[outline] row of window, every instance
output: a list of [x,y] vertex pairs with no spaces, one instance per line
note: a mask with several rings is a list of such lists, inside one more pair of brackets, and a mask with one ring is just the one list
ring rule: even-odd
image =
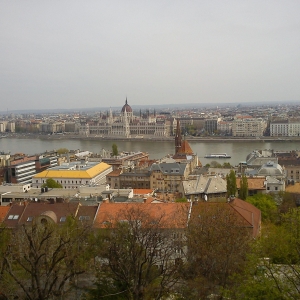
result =
[[[70,183],[74,184],[72,183],[78,184],[76,183],[80,184],[83,182],[81,180],[77,182],[77,180],[74,182],[72,179],[71,183],[69,179],[68,182],[65,180],[64,181],[64,182],[63,181],[62,179],[60,182],[59,181],[58,179],[57,182],[58,183],[64,183],[67,184],[66,183],[70,184]],[[44,183],[47,181],[43,180],[42,179],[42,183]],[[90,181],[86,181],[86,184],[90,183],[88,182]],[[36,180],[36,184],[37,183],[40,181]]]

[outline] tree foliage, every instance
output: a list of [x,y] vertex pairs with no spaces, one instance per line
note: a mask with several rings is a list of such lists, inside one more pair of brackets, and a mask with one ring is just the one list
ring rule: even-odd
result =
[[48,178],[44,184],[43,183],[42,187],[55,188],[63,188],[63,187],[60,183],[55,181],[54,179],[50,178]]
[[256,207],[261,210],[262,221],[274,221],[277,211],[277,206],[275,201],[271,194],[257,194],[256,195],[250,196],[246,198],[247,202],[252,204]]
[[221,168],[222,166],[219,162],[215,161],[211,161],[210,166],[210,167],[215,168]]
[[248,182],[247,177],[243,174],[241,178],[240,183],[239,198],[243,200],[247,200],[246,199],[248,196]]
[[118,148],[116,144],[114,143],[112,146],[112,156],[117,156],[118,154]]
[[271,223],[264,226],[264,230],[260,239],[255,242],[255,247],[253,247],[246,266],[243,273],[240,277],[235,278],[238,283],[237,288],[231,291],[235,299],[278,299],[282,300],[295,299],[299,299],[300,293],[299,287],[300,285],[300,239],[299,235],[300,229],[300,212],[298,208],[281,215],[280,223],[276,225]]
[[60,155],[69,153],[69,150],[66,148],[60,148],[56,151],[58,152],[56,153]]
[[236,176],[234,170],[231,170],[229,174],[227,176],[226,174],[227,190],[227,197],[234,196],[236,195],[237,188],[236,181]]
[[187,202],[187,199],[184,197],[180,198],[178,198],[174,201],[177,202]]

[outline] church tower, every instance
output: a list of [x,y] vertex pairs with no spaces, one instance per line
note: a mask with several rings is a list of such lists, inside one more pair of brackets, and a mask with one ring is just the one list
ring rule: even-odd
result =
[[180,123],[179,119],[177,119],[177,124],[175,138],[175,154],[177,154],[179,149],[181,148],[182,138],[181,134]]

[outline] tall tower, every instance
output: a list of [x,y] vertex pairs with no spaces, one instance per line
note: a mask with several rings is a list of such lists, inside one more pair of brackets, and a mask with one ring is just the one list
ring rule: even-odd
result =
[[124,115],[124,121],[125,131],[125,135],[128,139],[130,136],[130,128],[128,118],[126,107],[125,106]]
[[177,119],[177,124],[175,138],[175,154],[177,154],[179,149],[181,148],[182,138],[181,134],[180,123],[179,119]]
[[112,109],[110,108],[108,120],[108,124],[112,124],[113,122],[113,120]]

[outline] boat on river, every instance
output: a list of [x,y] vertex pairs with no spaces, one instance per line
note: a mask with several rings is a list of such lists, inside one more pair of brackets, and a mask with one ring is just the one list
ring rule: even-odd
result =
[[231,156],[226,153],[211,153],[213,154],[208,154],[203,157],[208,158],[212,158],[217,159],[221,158],[219,159],[224,158],[231,158]]

